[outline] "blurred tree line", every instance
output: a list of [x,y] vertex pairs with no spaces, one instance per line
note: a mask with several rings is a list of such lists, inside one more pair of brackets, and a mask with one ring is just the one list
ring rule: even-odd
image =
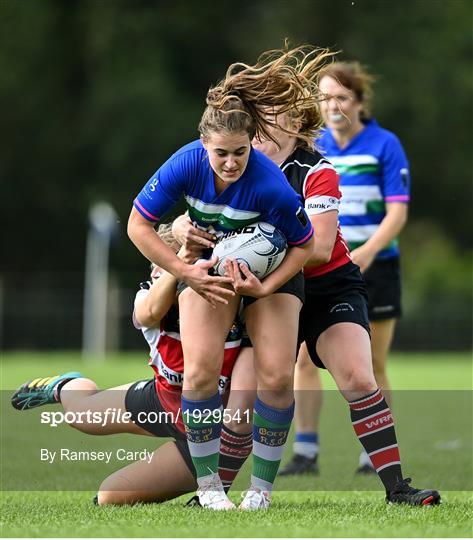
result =
[[126,237],[126,224],[133,198],[156,169],[175,149],[195,138],[207,88],[224,74],[226,67],[233,61],[253,62],[261,51],[282,46],[285,36],[295,45],[305,42],[342,51],[340,58],[360,60],[377,76],[373,114],[383,126],[397,133],[407,150],[414,182],[409,225],[402,238],[406,273],[412,278],[411,308],[443,290],[467,308],[471,300],[472,110],[472,3],[468,0],[218,0],[66,0],[2,0],[0,4],[0,88],[1,112],[2,272],[16,273],[28,267],[45,271],[76,271],[82,280],[88,208],[96,200],[110,201],[121,219],[112,254],[112,266],[124,285],[133,285],[145,269],[144,260]]

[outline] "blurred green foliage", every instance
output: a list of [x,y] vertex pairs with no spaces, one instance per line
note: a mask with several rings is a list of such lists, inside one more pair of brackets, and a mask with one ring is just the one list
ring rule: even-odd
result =
[[418,221],[409,225],[405,231],[401,245],[403,273],[409,278],[404,281],[404,306],[406,311],[414,316],[433,318],[435,312],[437,319],[445,318],[445,313],[452,313],[457,320],[471,319],[471,308],[473,304],[471,262],[471,250],[461,250],[438,224],[432,222]]
[[196,130],[208,86],[220,78],[231,61],[254,61],[261,51],[282,46],[285,36],[295,45],[306,42],[342,51],[341,58],[361,60],[377,77],[374,113],[381,125],[399,134],[411,162],[413,189],[409,234],[403,241],[405,272],[413,292],[409,299],[411,307],[440,289],[452,292],[452,299],[471,294],[472,96],[472,3],[468,0],[258,0],[254,1],[86,0],[3,0],[0,5],[0,98],[2,105],[1,156],[2,230],[3,271],[15,272],[32,262],[42,270],[83,270],[88,205],[100,198],[111,202],[120,216],[120,231],[112,256],[112,265],[125,284],[144,267],[142,257],[126,238],[126,222],[132,200],[157,167],[177,148],[196,137]]

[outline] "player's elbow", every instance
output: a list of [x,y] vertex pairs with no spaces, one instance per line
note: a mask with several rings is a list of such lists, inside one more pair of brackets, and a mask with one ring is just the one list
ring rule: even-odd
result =
[[305,265],[310,258],[314,250],[315,243],[314,236],[313,236],[301,247],[303,254],[304,259],[303,261],[303,265]]
[[134,244],[137,232],[138,225],[133,212],[132,212],[129,218],[127,226],[127,234],[130,239]]
[[327,247],[319,247],[313,251],[307,263],[312,266],[318,266],[326,264],[330,262],[332,256],[333,246]]
[[137,321],[142,327],[151,328],[159,327],[160,322],[163,316],[161,312],[156,312],[156,310],[150,309],[146,310],[142,310],[139,314],[135,312],[135,316]]
[[128,220],[127,229],[127,233],[131,241],[136,245],[137,245],[138,240],[142,235],[147,233],[148,229],[153,229],[153,224],[144,219],[137,211],[134,207],[131,212]]
[[321,250],[318,257],[320,262],[318,263],[321,264],[326,264],[331,261],[332,253],[332,248],[326,248]]

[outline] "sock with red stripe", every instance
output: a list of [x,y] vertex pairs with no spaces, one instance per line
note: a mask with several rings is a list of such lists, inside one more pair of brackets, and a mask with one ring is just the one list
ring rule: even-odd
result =
[[252,451],[253,439],[253,433],[243,434],[239,434],[231,430],[224,425],[222,428],[221,435],[219,462],[218,472],[223,484],[225,491],[228,492],[236,476]]
[[386,490],[391,491],[397,483],[402,480],[402,475],[400,458],[393,418],[389,406],[378,388],[377,390],[362,398],[349,402],[352,425],[357,436],[369,457]]

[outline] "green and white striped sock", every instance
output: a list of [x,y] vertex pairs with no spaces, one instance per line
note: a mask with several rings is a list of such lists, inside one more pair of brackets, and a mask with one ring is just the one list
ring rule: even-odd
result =
[[256,401],[254,409],[253,430],[253,466],[251,480],[252,485],[262,490],[271,492],[274,481],[277,474],[294,413],[294,402],[288,409],[277,409],[269,406],[262,402],[258,397]]
[[197,482],[202,477],[207,477],[218,472],[218,467],[220,444],[220,435],[222,424],[215,421],[215,416],[211,413],[216,410],[221,410],[222,405],[220,393],[204,400],[191,400],[182,396],[182,411],[183,421],[185,426],[190,454],[197,474]]

